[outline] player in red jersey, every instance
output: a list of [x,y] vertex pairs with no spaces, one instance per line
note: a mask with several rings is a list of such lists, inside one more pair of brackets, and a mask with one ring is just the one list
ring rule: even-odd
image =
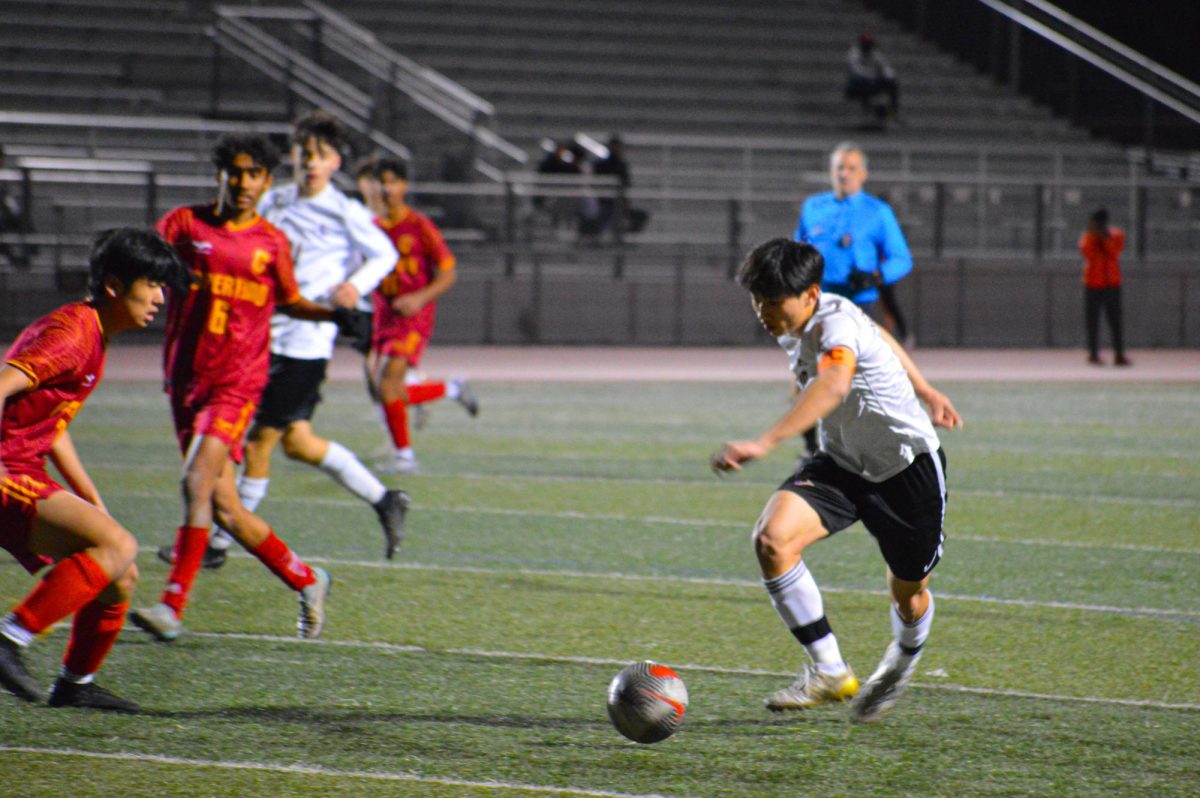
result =
[[[59,620],[75,615],[60,674],[49,694],[50,707],[71,706],[130,713],[141,711],[137,704],[98,687],[92,680],[120,633],[138,575],[135,538],[109,515],[79,458],[66,428],[102,377],[109,338],[125,330],[147,327],[164,302],[164,286],[186,284],[186,272],[173,250],[152,232],[126,228],[101,234],[90,255],[90,300],[66,305],[28,326],[8,351],[0,368],[0,542],[31,574],[52,564],[44,579],[0,622],[0,684],[30,703],[46,699],[23,663],[22,650]],[[48,456],[71,489],[65,489],[45,472]]]
[[257,214],[256,203],[272,182],[271,171],[279,162],[279,153],[263,135],[233,135],[224,137],[212,152],[221,192],[215,204],[175,208],[160,220],[157,228],[194,272],[191,290],[171,292],[163,368],[179,445],[184,458],[183,491],[186,517],[177,534],[171,571],[158,604],[133,611],[130,620],[162,642],[174,641],[182,631],[181,618],[215,519],[300,597],[299,635],[308,638],[320,635],[329,580],[325,570],[311,568],[289,549],[265,522],[243,507],[236,488],[235,463],[242,460],[242,441],[267,380],[270,319],[276,309],[294,317],[325,322],[334,318],[334,310],[301,297],[294,275],[290,245],[284,234]]
[[412,472],[418,467],[409,436],[408,407],[448,397],[457,400],[473,417],[478,414],[478,403],[465,380],[406,383],[407,369],[417,367],[434,329],[437,300],[456,283],[455,260],[434,222],[405,203],[408,186],[406,165],[397,158],[381,158],[376,165],[376,174],[382,187],[385,212],[375,220],[393,242],[400,256],[394,271],[385,278],[373,294],[374,312],[372,347],[377,363],[377,389],[394,447],[393,471]]

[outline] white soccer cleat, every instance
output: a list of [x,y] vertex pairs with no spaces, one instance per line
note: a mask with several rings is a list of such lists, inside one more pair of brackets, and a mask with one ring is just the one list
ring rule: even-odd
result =
[[851,710],[853,720],[864,723],[877,721],[894,706],[907,687],[915,670],[921,654],[911,657],[904,656],[896,642],[891,641],[880,664],[864,685]]
[[400,451],[394,451],[391,462],[380,469],[383,473],[392,474],[412,474],[418,472],[419,468],[419,463],[413,450],[402,450]]
[[183,627],[181,621],[172,608],[163,603],[157,603],[148,608],[136,609],[131,612],[129,617],[133,624],[145,631],[161,642],[172,642],[180,636]]
[[765,704],[770,711],[803,710],[829,703],[842,702],[851,698],[859,691],[859,681],[849,666],[840,674],[828,674],[818,670],[811,664],[805,666],[796,679],[790,686],[777,691],[766,699]]
[[299,638],[312,639],[318,637],[322,630],[325,618],[325,602],[330,589],[330,576],[323,568],[312,568],[316,581],[302,589],[299,594],[299,616],[297,625]]
[[472,417],[478,416],[479,410],[479,403],[465,378],[457,378],[452,381],[456,388],[456,401],[465,408],[468,414]]

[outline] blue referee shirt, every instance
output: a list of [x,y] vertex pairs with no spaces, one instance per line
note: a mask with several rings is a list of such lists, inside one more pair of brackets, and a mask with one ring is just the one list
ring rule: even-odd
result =
[[810,244],[821,252],[825,263],[822,290],[845,296],[861,306],[878,300],[878,288],[871,287],[855,292],[850,286],[850,277],[853,270],[872,273],[878,270],[885,284],[895,283],[912,270],[912,258],[894,213],[888,203],[862,191],[839,200],[832,191],[810,196],[803,204],[793,237],[795,241]]

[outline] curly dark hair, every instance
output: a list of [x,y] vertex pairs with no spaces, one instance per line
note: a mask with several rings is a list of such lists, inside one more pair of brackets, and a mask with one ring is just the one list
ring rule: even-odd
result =
[[231,133],[223,136],[214,147],[212,151],[212,162],[219,170],[232,167],[234,158],[239,154],[248,154],[256,164],[271,172],[279,165],[281,158],[279,151],[266,135],[255,133]]

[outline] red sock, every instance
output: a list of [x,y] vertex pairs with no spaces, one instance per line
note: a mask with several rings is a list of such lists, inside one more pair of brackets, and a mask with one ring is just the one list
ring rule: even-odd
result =
[[193,527],[184,525],[178,529],[174,552],[174,561],[161,597],[160,601],[173,609],[177,616],[181,618],[194,580],[200,568],[209,537],[209,527]]
[[427,402],[443,398],[446,394],[446,386],[445,382],[437,381],[439,382],[427,382],[410,385],[406,387],[408,398],[408,403],[411,405],[421,404]]
[[87,554],[80,552],[58,562],[12,612],[22,627],[35,634],[41,634],[53,624],[74,613],[93,600],[111,581],[109,575]]
[[406,404],[404,400],[398,400],[386,405],[384,409],[387,423],[395,448],[404,448],[410,445],[409,429],[407,417]]
[[311,568],[280,539],[271,531],[266,539],[252,553],[270,570],[293,590],[298,591],[314,583],[316,579]]
[[111,649],[122,629],[129,604],[123,603],[112,605],[92,601],[76,613],[69,642],[64,655],[63,665],[72,675],[85,676],[96,672]]

